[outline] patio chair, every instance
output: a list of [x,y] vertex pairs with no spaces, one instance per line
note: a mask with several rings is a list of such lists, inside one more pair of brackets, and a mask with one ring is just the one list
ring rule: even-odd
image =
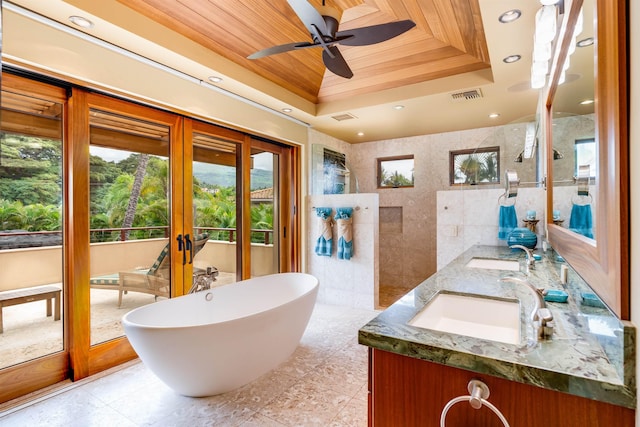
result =
[[[167,243],[158,256],[153,264],[150,268],[142,268],[106,275],[95,277],[90,279],[90,288],[97,289],[110,289],[119,291],[118,300],[118,308],[122,303],[122,296],[130,291],[150,294],[155,296],[156,298],[160,296],[169,298],[170,294],[170,280],[169,257],[166,256],[169,252],[169,243]],[[208,233],[203,233],[195,236],[193,244],[193,256],[195,256],[205,245],[209,237]],[[194,273],[201,269],[194,268]]]

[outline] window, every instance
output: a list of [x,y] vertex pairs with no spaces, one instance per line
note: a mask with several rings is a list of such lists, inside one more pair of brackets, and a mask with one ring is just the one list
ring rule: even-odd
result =
[[389,188],[410,187],[414,186],[414,155],[406,155],[404,156],[381,158],[377,159],[377,176],[378,188]]
[[450,185],[465,184],[469,185],[488,184],[495,184],[500,182],[499,159],[500,147],[495,146],[475,149],[471,149],[454,151],[450,151]]
[[590,165],[590,178],[596,178],[596,172],[597,148],[594,138],[587,138],[585,139],[580,139],[575,141],[575,176],[579,176],[578,172],[581,165]]

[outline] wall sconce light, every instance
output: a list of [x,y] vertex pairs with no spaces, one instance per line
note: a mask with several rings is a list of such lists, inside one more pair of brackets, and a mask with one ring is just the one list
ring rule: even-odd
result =
[[564,155],[556,149],[554,147],[553,152],[553,160],[557,160],[565,158],[564,157]]
[[523,161],[524,150],[518,154],[514,160],[515,163],[522,163]]

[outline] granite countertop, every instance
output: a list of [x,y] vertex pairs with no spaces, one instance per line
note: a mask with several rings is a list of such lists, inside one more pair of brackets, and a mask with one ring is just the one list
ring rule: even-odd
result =
[[[450,366],[631,408],[636,408],[635,371],[635,328],[628,322],[620,321],[605,307],[598,308],[581,304],[581,293],[592,291],[569,266],[568,284],[560,284],[559,274],[560,266],[566,263],[552,251],[535,252],[544,255],[527,276],[523,273],[524,251],[514,251],[506,247],[474,246],[444,268],[426,280],[360,329],[358,337],[359,343],[373,348]],[[522,341],[518,344],[510,344],[415,327],[407,323],[435,296],[441,291],[520,300]],[[551,339],[535,340],[530,318],[536,300],[533,292],[524,285],[498,280],[507,276],[523,278],[539,288],[565,290],[570,295],[567,303],[546,302],[554,317],[555,330]],[[520,261],[520,271],[491,270],[465,267],[473,257],[484,258],[515,259]]]

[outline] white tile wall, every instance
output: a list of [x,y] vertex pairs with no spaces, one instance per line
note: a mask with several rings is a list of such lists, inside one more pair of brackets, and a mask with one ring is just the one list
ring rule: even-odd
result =
[[[499,196],[504,193],[504,189],[467,189],[461,190],[439,191],[437,195],[437,218],[438,270],[445,266],[468,248],[476,244],[497,246],[506,245],[506,241],[497,239],[498,228]],[[519,188],[515,206],[519,228],[524,226],[522,221],[528,210],[536,210],[536,217],[540,220],[536,231],[539,236],[538,245],[542,240],[541,235],[544,234],[543,225],[545,221],[545,202],[546,192],[541,188]]]
[[[377,194],[359,194],[307,196],[308,211],[307,220],[307,272],[318,278],[320,283],[318,302],[328,304],[335,304],[349,306],[356,308],[375,309],[378,305],[379,273],[378,263],[379,253],[378,231],[379,227],[379,202]],[[353,207],[353,255],[350,260],[337,259],[337,227],[333,226],[333,251],[331,257],[315,255],[314,248],[319,232],[319,220],[315,212],[315,207],[332,207],[334,216],[338,207]]]

